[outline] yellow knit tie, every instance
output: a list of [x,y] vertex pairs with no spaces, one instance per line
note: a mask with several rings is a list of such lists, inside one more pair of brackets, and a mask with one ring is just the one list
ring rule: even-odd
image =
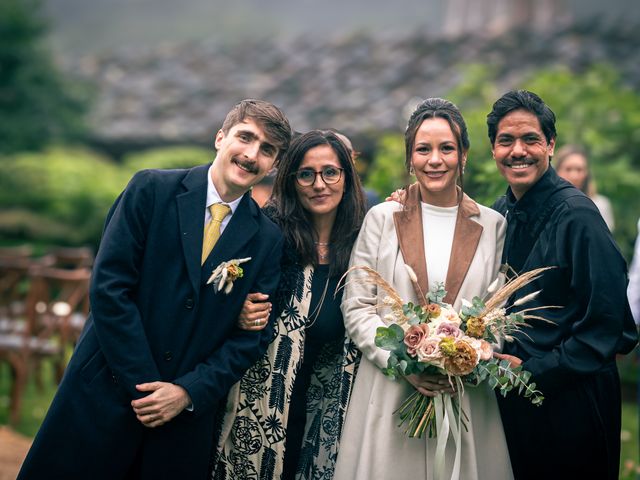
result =
[[220,229],[222,220],[229,214],[231,210],[229,206],[221,203],[217,203],[210,206],[209,210],[211,214],[211,218],[205,227],[204,231],[202,253],[201,263],[203,265],[220,236]]

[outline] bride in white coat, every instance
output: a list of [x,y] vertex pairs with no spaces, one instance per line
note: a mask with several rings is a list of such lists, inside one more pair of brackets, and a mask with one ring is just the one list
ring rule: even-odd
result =
[[[366,265],[376,270],[391,284],[405,301],[419,302],[420,293],[413,285],[404,264],[410,265],[416,274],[421,291],[426,292],[437,282],[444,282],[448,293],[445,301],[459,311],[462,300],[485,295],[488,287],[498,274],[506,224],[500,214],[475,202],[461,191],[460,185],[469,146],[466,125],[457,107],[449,101],[433,98],[422,102],[412,114],[405,135],[407,168],[418,180],[406,190],[404,205],[393,201],[377,205],[368,212],[353,250],[350,265]],[[346,330],[363,354],[347,412],[334,479],[339,480],[392,480],[433,478],[433,462],[437,438],[407,438],[393,413],[415,389],[426,395],[433,396],[442,391],[450,391],[446,377],[417,375],[394,381],[379,371],[386,366],[389,354],[374,345],[376,329],[385,325],[381,317],[386,311],[375,285],[354,281],[361,274],[355,270],[348,277],[342,305]],[[460,480],[497,480],[513,478],[501,421],[494,393],[484,382],[480,387],[466,387],[461,404],[467,418],[467,430],[462,429]],[[450,478],[456,449],[453,440],[449,439],[446,452],[446,478]]]

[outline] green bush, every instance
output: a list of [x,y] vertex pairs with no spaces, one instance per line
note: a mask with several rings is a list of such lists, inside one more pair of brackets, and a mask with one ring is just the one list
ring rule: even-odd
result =
[[185,146],[170,147],[158,148],[129,154],[124,156],[123,161],[123,166],[125,170],[131,174],[143,169],[158,168],[189,168],[194,166],[208,163],[212,161],[214,157],[213,151],[205,148]]
[[393,135],[389,134],[381,137],[376,149],[375,157],[367,175],[366,186],[374,190],[383,198],[387,196],[393,191],[398,188],[407,185],[414,180],[406,173],[404,158],[404,137],[401,135]]
[[3,238],[42,243],[50,242],[66,245],[96,244],[99,239],[106,212],[125,185],[129,176],[109,160],[85,149],[52,147],[41,153],[24,153],[2,158],[3,174],[0,178],[0,205],[2,209],[0,216],[0,234]]
[[52,147],[41,153],[23,153],[2,157],[3,173],[0,177],[0,243],[30,242],[35,244],[86,245],[97,246],[108,209],[136,171],[149,168],[186,168],[210,162],[213,158],[213,153],[206,149],[186,146],[153,149],[127,155],[120,165],[103,156],[84,148],[62,147]]

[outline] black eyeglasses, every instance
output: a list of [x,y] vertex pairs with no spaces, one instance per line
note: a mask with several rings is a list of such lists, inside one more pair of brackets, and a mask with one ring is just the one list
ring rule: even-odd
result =
[[320,175],[325,184],[329,185],[334,184],[340,181],[343,169],[341,168],[330,166],[326,166],[320,171],[315,171],[308,168],[304,168],[292,173],[299,185],[305,187],[312,186],[315,182],[317,175]]

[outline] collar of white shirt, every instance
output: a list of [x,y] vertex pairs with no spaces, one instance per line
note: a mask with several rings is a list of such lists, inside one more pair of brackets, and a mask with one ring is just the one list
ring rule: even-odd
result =
[[237,208],[243,196],[241,196],[231,202],[224,202],[218,193],[212,180],[211,171],[213,166],[210,166],[207,175],[207,194],[205,210],[205,226],[211,217],[208,207],[216,203],[223,203],[229,206],[231,210],[230,214],[225,217],[221,224],[221,231],[222,231]]

